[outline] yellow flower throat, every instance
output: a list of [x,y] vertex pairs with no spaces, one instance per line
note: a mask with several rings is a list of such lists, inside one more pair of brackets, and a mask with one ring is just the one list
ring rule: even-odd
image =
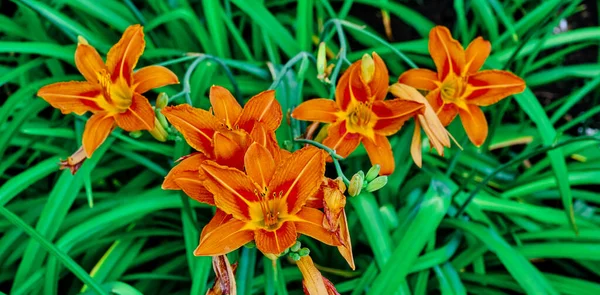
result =
[[130,107],[132,100],[133,92],[123,77],[119,77],[113,82],[110,74],[104,69],[97,73],[99,83],[102,89],[102,94],[105,100],[100,100],[99,106],[105,110],[112,113],[123,113]]

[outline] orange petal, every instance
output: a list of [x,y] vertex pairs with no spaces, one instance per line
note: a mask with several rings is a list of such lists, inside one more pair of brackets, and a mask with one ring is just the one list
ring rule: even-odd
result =
[[99,85],[88,82],[78,82],[73,81],[69,82],[61,82],[43,86],[36,95],[42,98],[55,108],[60,109],[63,114],[74,113],[80,115],[82,115],[88,111],[92,111],[93,112],[102,110],[96,103],[97,98],[101,95],[101,89]]
[[255,240],[257,248],[264,254],[272,254],[279,255],[288,248],[295,244],[297,237],[296,227],[293,222],[283,222],[278,229],[272,231],[261,229],[255,230]]
[[335,101],[327,99],[317,98],[319,99],[313,99],[303,102],[299,106],[295,108],[291,115],[294,118],[298,120],[309,121],[313,121],[326,123],[330,123],[335,122],[338,118],[337,114],[339,111],[338,107]]
[[178,77],[170,70],[162,66],[147,66],[136,71],[133,75],[133,87],[135,92],[142,94],[152,89],[159,88],[168,85],[175,84],[179,83]]
[[311,258],[307,255],[302,257],[297,263],[298,268],[302,274],[303,280],[303,286],[305,294],[312,295],[325,295],[330,294],[327,289],[324,280],[324,278],[317,268],[315,267],[314,263]]
[[245,174],[237,169],[219,165],[211,161],[206,161],[201,167],[205,179],[203,183],[208,190],[213,193],[216,207],[224,211],[228,214],[232,214],[236,219],[245,220],[251,220],[249,209],[249,205],[253,202],[258,202],[259,200],[255,192],[259,187]]
[[325,217],[324,213],[317,209],[312,208],[308,207],[303,207],[296,215],[293,219],[298,233],[311,237],[318,240],[323,243],[333,246],[338,246],[342,244],[337,237],[335,232],[329,231],[323,227],[323,220]]
[[221,210],[217,208],[215,211],[215,215],[211,219],[204,227],[202,230],[200,238],[200,243],[209,234],[222,225],[233,219],[233,216],[228,214]]
[[98,53],[95,48],[87,44],[79,43],[76,50],[75,55],[75,62],[76,66],[80,72],[85,78],[89,82],[94,83],[98,83],[98,76],[99,72],[106,69],[106,67],[102,59]]
[[343,73],[337,84],[336,89],[335,95],[337,104],[341,110],[346,111],[351,101],[351,96],[349,84],[350,77],[350,73],[356,69],[356,68],[360,69],[358,62],[355,62]]
[[228,137],[221,132],[216,132],[213,139],[214,153],[214,157],[215,161],[221,165],[227,166],[242,170],[244,162],[243,162],[246,149],[240,145],[240,143]]
[[275,163],[279,163],[281,160],[281,153],[282,149],[278,145],[275,134],[273,130],[269,130],[264,123],[258,121],[255,125],[250,134],[254,142],[256,142],[262,146],[267,148],[273,157]]
[[322,143],[327,146],[333,149],[336,153],[342,157],[346,157],[356,149],[360,143],[361,135],[354,133],[349,133],[346,128],[346,121],[340,121],[329,125],[328,130],[328,136],[324,139]]
[[485,70],[477,73],[469,77],[468,84],[469,82],[468,89],[473,91],[466,99],[468,103],[480,106],[487,106],[495,103],[508,96],[523,92],[525,88],[525,82],[517,76],[507,71],[495,70]]
[[412,139],[410,152],[414,162],[420,169],[422,166],[422,151],[421,130],[419,120],[415,120],[415,128],[414,130]]
[[183,190],[188,196],[197,201],[202,203],[206,203],[210,205],[214,205],[214,199],[212,194],[203,186],[199,170],[200,170],[200,166],[204,161],[208,159],[203,153],[195,153],[185,157],[181,162],[172,168],[167,175],[162,185],[162,189],[171,190]]
[[86,153],[88,158],[90,158],[94,152],[106,139],[110,133],[114,128],[115,123],[114,119],[115,118],[105,112],[93,114],[86,123],[83,134],[82,140],[84,149]]
[[485,61],[488,57],[491,51],[491,46],[490,42],[485,40],[481,37],[476,37],[468,46],[465,52],[465,56],[466,68],[467,72],[465,73],[470,75],[476,73],[481,68]]
[[381,100],[385,99],[388,91],[389,81],[389,75],[388,70],[384,62],[379,55],[375,52],[373,52],[372,55],[375,66],[374,76],[368,84],[369,88],[370,86],[371,94],[374,96],[375,100]]
[[152,130],[155,124],[155,113],[147,98],[139,94],[135,93],[133,95],[132,102],[128,109],[123,113],[117,114],[115,117],[116,122],[119,127],[127,131]]
[[293,153],[291,157],[282,162],[273,176],[268,189],[269,192],[282,193],[281,199],[287,204],[287,213],[294,214],[299,211],[309,197],[315,195],[321,184],[325,169],[325,154],[322,150],[312,146],[308,146]]
[[486,119],[484,114],[478,106],[472,105],[468,105],[468,110],[459,109],[459,113],[461,121],[470,140],[473,144],[479,147],[484,143],[488,133],[488,127]]
[[348,263],[352,270],[355,270],[355,265],[353,257],[351,240],[349,232],[345,210],[343,210],[340,217],[340,221],[339,238],[341,239],[342,245],[337,247],[340,253]]
[[427,69],[410,69],[401,75],[398,80],[399,83],[406,84],[415,88],[422,90],[428,90],[430,91],[438,88],[438,84],[439,82],[438,78],[437,73]]
[[282,118],[282,111],[281,106],[275,97],[275,90],[268,90],[260,93],[251,98],[246,104],[239,117],[236,124],[240,128],[245,130],[250,133],[256,122],[262,122],[271,130],[276,130],[280,125]]
[[372,165],[379,164],[381,168],[379,175],[387,175],[391,174],[394,170],[395,166],[395,162],[392,151],[391,146],[387,138],[383,135],[375,134],[374,140],[370,139],[366,137],[363,137],[362,142],[366,150]]
[[237,249],[246,244],[254,239],[254,231],[246,228],[246,222],[244,222],[233,218],[223,223],[216,227],[211,231],[206,233],[202,232],[202,237],[198,246],[194,251],[194,255],[199,256],[207,256],[224,255]]
[[448,28],[441,26],[436,26],[430,31],[428,48],[433,60],[434,60],[438,74],[438,80],[443,81],[446,76],[451,72],[452,72],[458,76],[460,76],[465,65],[465,55],[463,47],[457,40],[453,39]]
[[392,99],[394,100],[375,101],[372,106],[372,111],[378,118],[373,128],[376,133],[387,136],[394,134],[400,130],[400,129],[406,121],[418,113],[423,113],[425,105],[422,103],[401,99]]
[[174,181],[175,175],[181,172],[186,171],[194,171],[198,172],[202,163],[208,159],[205,155],[201,153],[196,152],[189,155],[183,157],[177,160],[178,164],[177,164],[171,169],[167,175],[164,180],[161,189],[176,190],[180,189]]
[[211,114],[207,111],[202,109],[194,108],[186,104],[183,104],[172,107],[167,107],[162,110],[162,114],[165,115],[169,122],[180,132],[181,132],[189,145],[198,151],[202,152],[207,155],[212,155],[212,141],[215,130],[221,129],[218,120]]
[[110,49],[107,55],[106,65],[113,81],[120,77],[124,78],[131,87],[132,83],[132,78],[133,70],[144,50],[145,46],[143,27],[139,25],[132,25],[125,30],[119,42]]
[[247,175],[254,180],[254,182],[260,185],[260,187],[267,187],[275,171],[276,166],[273,157],[269,151],[263,146],[257,143],[253,143],[248,149],[244,157],[244,161],[243,161],[246,171]]
[[362,76],[361,65],[362,61],[360,60],[354,63],[359,65],[358,66],[349,68],[349,86],[350,96],[351,100],[355,100],[361,102],[369,102],[373,100],[373,94],[367,84],[363,81]]
[[226,125],[233,129],[233,125],[237,120],[242,112],[242,108],[230,92],[226,89],[220,86],[212,86],[210,90],[209,96],[213,111],[216,117],[222,121],[224,121]]
[[448,126],[455,118],[458,113],[458,107],[453,104],[444,104],[442,98],[441,98],[439,89],[430,92],[427,96],[427,100],[434,110],[443,126]]

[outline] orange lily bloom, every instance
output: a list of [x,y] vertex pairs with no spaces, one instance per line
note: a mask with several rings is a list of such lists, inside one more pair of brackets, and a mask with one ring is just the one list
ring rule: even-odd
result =
[[251,143],[257,142],[266,147],[275,158],[279,160],[281,153],[273,132],[280,125],[282,117],[281,107],[275,98],[274,91],[264,91],[251,98],[242,109],[230,92],[221,86],[212,86],[209,96],[214,114],[208,111],[192,107],[186,104],[164,108],[162,112],[170,123],[182,133],[188,144],[198,152],[181,158],[179,164],[173,168],[165,178],[162,188],[172,190],[182,190],[189,196],[197,201],[214,205],[213,195],[204,188],[200,172],[200,165],[207,160],[212,160],[219,164],[228,166],[243,170],[244,156]]
[[352,64],[341,77],[336,88],[336,101],[319,98],[303,102],[292,113],[292,117],[301,120],[329,123],[328,136],[323,140],[323,144],[335,150],[340,156],[345,157],[355,150],[361,142],[364,146],[373,165],[377,164],[381,166],[380,175],[390,174],[394,171],[395,165],[391,147],[387,137],[396,133],[408,119],[417,113],[422,111],[423,105],[416,102],[396,99],[392,100],[384,100],[388,90],[389,76],[387,68],[382,59],[374,52],[372,57],[366,53],[360,61]]
[[442,26],[436,26],[430,31],[429,40],[429,51],[437,69],[437,73],[426,69],[412,69],[402,74],[399,78],[399,83],[407,84],[418,89],[430,91],[426,98],[436,111],[444,127],[451,123],[458,113],[469,139],[477,146],[482,145],[487,137],[488,127],[485,116],[479,107],[493,104],[508,96],[522,92],[525,88],[525,82],[517,76],[507,71],[495,70],[479,70],[491,52],[491,45],[480,36],[470,43],[465,51],[462,46],[457,40],[453,39],[449,30]]
[[203,230],[195,255],[206,256],[222,255],[235,250],[247,243],[254,240],[258,249],[269,257],[275,257],[296,243],[298,233],[308,235],[326,244],[336,246],[341,245],[337,238],[322,226],[324,215],[320,210],[304,206],[308,199],[316,194],[323,179],[326,155],[324,151],[311,146],[302,149],[285,158],[277,165],[271,153],[263,146],[254,142],[247,151],[244,159],[245,173],[237,169],[223,166],[211,161],[206,161],[201,167],[205,179],[203,184],[214,196],[215,205],[218,209],[216,215]]
[[145,45],[143,29],[140,25],[133,25],[126,29],[119,42],[112,47],[108,53],[105,64],[94,47],[90,46],[81,36],[75,54],[75,63],[78,69],[85,78],[86,82],[64,82],[56,83],[42,87],[37,94],[64,114],[73,113],[81,115],[89,111],[93,114],[86,123],[83,135],[83,148],[88,159],[104,141],[116,125],[127,131],[152,130],[155,125],[155,116],[154,111],[148,100],[142,94],[152,89],[171,84],[179,83],[176,75],[165,67],[159,66],[149,66],[132,72],[144,50]]

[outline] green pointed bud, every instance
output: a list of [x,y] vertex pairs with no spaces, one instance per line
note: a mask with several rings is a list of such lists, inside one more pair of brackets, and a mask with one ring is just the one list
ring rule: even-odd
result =
[[307,248],[302,248],[297,252],[301,257],[306,256],[310,254],[310,250]]
[[291,248],[286,248],[282,254],[280,255],[285,255],[289,253],[290,249]]
[[361,61],[361,75],[365,83],[370,83],[372,80],[374,75],[375,69],[375,63],[372,57],[368,54],[364,54]]
[[297,253],[291,253],[290,256],[294,261],[299,261],[301,258],[301,256]]
[[159,124],[163,126],[162,127],[168,130],[169,128],[169,124],[165,116],[159,111],[155,111],[155,116],[158,121]]
[[159,117],[155,117],[155,125],[153,129],[148,132],[158,141],[164,142],[166,141],[168,137],[168,133],[160,122],[158,118]]
[[355,174],[354,174],[351,179],[350,183],[348,187],[348,191],[349,195],[353,197],[359,195],[363,187],[364,183],[364,176],[363,178],[364,173],[360,173],[363,171],[358,171],[360,172]]
[[256,245],[254,241],[252,241],[247,243],[243,246],[250,249],[255,248],[256,248]]
[[165,92],[161,92],[158,96],[156,102],[156,108],[158,109],[162,109],[168,105],[169,98],[167,94]]
[[368,182],[370,182],[378,176],[380,171],[380,165],[378,164],[376,164],[370,168],[367,173],[365,179]]
[[299,251],[301,247],[301,243],[298,241],[296,241],[296,242],[290,249],[291,252],[297,252]]
[[129,136],[133,138],[137,138],[136,139],[141,137],[143,133],[141,132],[143,131],[133,131],[129,133]]
[[287,151],[292,151],[293,147],[293,145],[292,141],[288,140],[284,140],[283,143],[284,149],[289,150]]
[[321,42],[318,49],[317,56],[317,63],[316,61],[318,74],[319,79],[324,78],[325,76],[325,72],[327,64],[326,55],[326,46],[325,42]]
[[387,183],[387,176],[380,176],[374,179],[374,180],[367,185],[367,191],[372,192],[376,191],[384,187]]

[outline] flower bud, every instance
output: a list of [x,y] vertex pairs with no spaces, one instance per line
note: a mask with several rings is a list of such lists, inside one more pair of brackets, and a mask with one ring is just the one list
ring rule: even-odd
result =
[[307,248],[302,248],[297,252],[300,257],[306,256],[310,254],[310,250]]
[[316,64],[317,64],[318,77],[319,79],[323,79],[326,75],[325,74],[327,64],[326,57],[326,46],[325,42],[321,42],[318,49],[317,54],[317,60]]
[[354,174],[351,180],[348,188],[348,192],[350,196],[357,196],[361,191],[363,187],[364,183],[364,177],[360,174],[362,174],[360,170],[359,173]]
[[78,44],[87,45],[89,45],[88,41],[82,36],[80,34],[77,38],[78,42]]
[[136,139],[141,137],[142,135],[142,131],[131,131],[133,132],[129,132],[129,136]]
[[155,117],[155,125],[153,129],[149,131],[149,132],[155,139],[159,141],[164,142],[167,140],[168,134],[167,132],[157,117]]
[[365,83],[369,83],[372,81],[375,71],[375,64],[373,58],[368,54],[364,54],[361,61],[361,75]]
[[371,182],[367,185],[367,191],[371,192],[379,190],[387,184],[387,176],[380,176],[376,178]]
[[297,253],[291,253],[290,256],[294,261],[299,261],[301,258],[301,256]]
[[299,251],[301,247],[301,243],[298,241],[296,241],[296,242],[290,249],[291,252],[297,252]]
[[380,170],[380,165],[378,164],[376,164],[370,168],[367,173],[365,177],[366,181],[369,182],[376,178],[379,174]]
[[168,95],[165,92],[161,92],[158,96],[156,102],[156,107],[157,109],[161,109],[165,108],[168,104],[169,99]]

